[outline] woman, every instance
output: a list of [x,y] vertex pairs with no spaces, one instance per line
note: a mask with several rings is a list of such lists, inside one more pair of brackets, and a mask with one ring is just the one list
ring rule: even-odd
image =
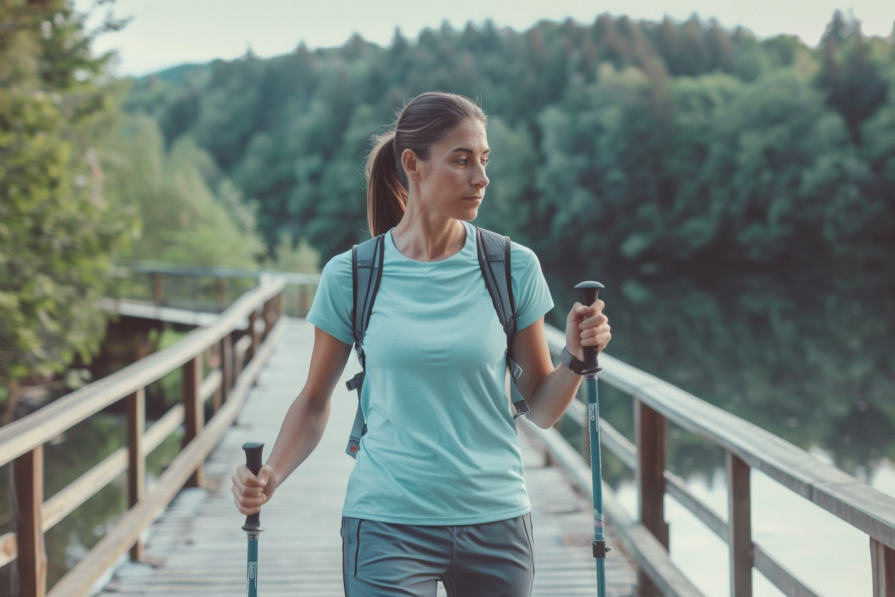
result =
[[[484,112],[464,96],[426,92],[405,105],[393,130],[381,137],[367,160],[368,219],[373,235],[386,233],[383,274],[365,338],[366,373],[361,402],[368,426],[349,482],[342,523],[343,573],[347,597],[435,596],[439,579],[451,597],[528,597],[534,573],[530,514],[516,427],[504,393],[506,337],[481,274],[472,224],[489,183],[486,171],[489,153]],[[308,320],[317,328],[308,382],[288,411],[269,459],[256,477],[241,465],[233,479],[233,493],[240,513],[256,514],[293,470],[307,458],[321,438],[329,413],[331,395],[351,351],[352,270],[350,250],[327,263]],[[530,408],[529,419],[545,429],[556,422],[573,399],[582,378],[563,365],[553,367],[543,331],[544,315],[554,306],[535,255],[513,242],[511,256],[517,327],[509,353],[524,371],[516,383]],[[590,306],[575,305],[567,316],[567,351],[583,361],[582,345],[604,348],[611,336],[601,300]]]

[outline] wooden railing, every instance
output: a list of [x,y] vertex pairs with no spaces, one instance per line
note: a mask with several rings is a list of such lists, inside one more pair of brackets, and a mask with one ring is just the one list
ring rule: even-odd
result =
[[[265,283],[243,295],[210,326],[192,331],[181,341],[74,392],[13,423],[0,428],[0,464],[12,463],[12,518],[15,530],[0,537],[0,566],[15,561],[19,597],[42,597],[46,594],[47,562],[43,534],[118,476],[126,472],[129,509],[89,553],[50,590],[50,597],[83,596],[122,554],[129,551],[131,559],[138,560],[142,557],[141,534],[184,486],[201,485],[204,460],[236,418],[249,391],[283,327],[278,325],[284,281]],[[43,445],[93,414],[121,400],[126,400],[127,446],[116,451],[45,502],[44,498]],[[145,387],[175,369],[182,368],[182,401],[146,430],[145,426]],[[145,491],[145,458],[182,424],[184,431],[182,450],[162,474],[152,492]],[[204,422],[205,403],[213,399],[213,417]],[[210,373],[203,378],[207,356],[213,361]]]
[[212,281],[214,304],[221,306],[226,304],[229,284],[235,280],[262,282],[281,281],[294,289],[294,296],[287,297],[288,309],[293,315],[303,317],[308,313],[313,296],[312,290],[319,284],[320,274],[310,273],[298,273],[269,270],[253,270],[231,267],[176,264],[149,261],[136,263],[132,268],[122,270],[122,275],[148,276],[152,301],[159,306],[166,302],[168,278],[177,279],[187,278],[197,280],[205,279]]
[[[708,403],[664,381],[602,353],[600,380],[634,397],[635,443],[631,442],[605,421],[600,421],[602,445],[635,472],[640,520],[632,521],[607,486],[603,488],[607,517],[620,532],[641,570],[639,596],[701,594],[668,559],[668,527],[664,519],[664,494],[670,495],[730,546],[730,596],[752,597],[752,568],[756,568],[787,596],[816,597],[814,593],[751,538],[750,470],[757,469],[803,498],[832,513],[869,536],[873,581],[873,597],[895,597],[895,498],[890,497],[765,430]],[[686,430],[703,437],[726,451],[728,502],[728,519],[723,520],[689,491],[683,479],[666,470],[666,424],[669,420]],[[528,423],[527,427],[542,440],[554,460],[569,472],[582,492],[592,492],[590,471],[584,455],[590,454],[586,445],[580,455],[554,429],[541,430]],[[547,325],[547,338],[553,358],[557,360],[565,342],[564,333]],[[575,400],[567,413],[587,430],[587,411],[583,402]]]

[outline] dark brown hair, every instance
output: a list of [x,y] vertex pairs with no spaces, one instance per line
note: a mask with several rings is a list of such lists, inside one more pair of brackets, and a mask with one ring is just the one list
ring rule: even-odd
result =
[[431,147],[441,141],[456,127],[466,119],[472,118],[486,124],[486,116],[480,107],[464,96],[440,92],[429,92],[419,95],[408,102],[400,113],[395,126],[385,133],[374,137],[374,146],[366,161],[367,201],[367,216],[371,234],[376,236],[385,232],[399,223],[406,209],[408,183],[400,158],[405,149],[411,149],[423,160],[429,160]]

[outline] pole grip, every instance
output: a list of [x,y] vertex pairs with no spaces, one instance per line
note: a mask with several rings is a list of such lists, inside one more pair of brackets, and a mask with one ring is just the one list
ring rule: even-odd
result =
[[[248,442],[243,445],[246,457],[246,466],[252,474],[257,475],[262,467],[262,455],[264,444],[256,442]],[[242,530],[251,533],[259,533],[264,530],[260,523],[260,513],[248,515]]]
[[[599,290],[605,288],[601,283],[593,281],[584,281],[575,286],[575,289],[579,290],[582,304],[586,306],[592,305],[598,298]],[[582,347],[584,356],[584,373],[595,373],[601,370],[598,364],[598,351],[596,347],[588,346]]]

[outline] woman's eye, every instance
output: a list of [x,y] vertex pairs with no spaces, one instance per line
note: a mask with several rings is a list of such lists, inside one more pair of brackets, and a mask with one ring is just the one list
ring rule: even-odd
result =
[[466,158],[462,158],[458,160],[457,159],[457,163],[461,165],[465,165],[467,164],[467,160]]

